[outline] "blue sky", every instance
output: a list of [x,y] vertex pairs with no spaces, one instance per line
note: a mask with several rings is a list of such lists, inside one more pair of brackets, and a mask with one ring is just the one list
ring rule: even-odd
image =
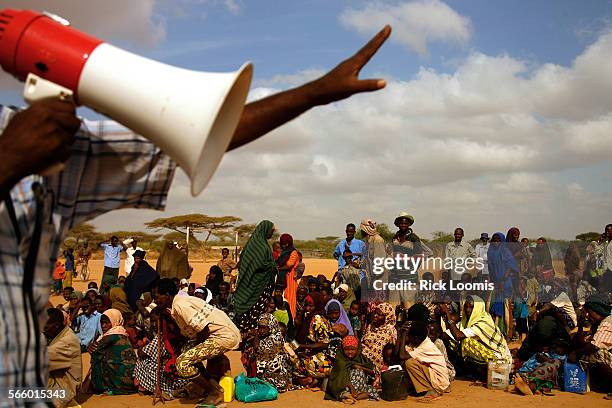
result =
[[[611,221],[612,120],[609,75],[612,69],[612,1],[403,1],[300,1],[234,0],[94,1],[84,2],[28,0],[2,1],[0,5],[46,9],[68,17],[74,25],[130,50],[170,64],[197,70],[230,71],[249,59],[256,66],[251,100],[314,78],[356,51],[386,22],[393,24],[394,34],[362,72],[362,77],[381,76],[389,80],[387,89],[314,110],[251,145],[226,155],[211,185],[195,200],[187,194],[188,179],[179,173],[171,191],[166,215],[190,212],[237,215],[252,223],[267,217],[299,238],[340,234],[345,223],[368,217],[390,224],[399,211],[411,211],[417,219],[416,228],[424,237],[436,230],[449,231],[461,224],[469,237],[518,225],[529,236],[544,235],[568,238],[587,230],[598,230]],[[100,229],[110,230],[129,225],[138,228],[146,221],[162,214],[145,211],[120,211],[95,220]],[[4,76],[0,77],[0,95],[4,103],[21,104],[19,85]],[[345,179],[355,180],[351,189],[342,184]]]

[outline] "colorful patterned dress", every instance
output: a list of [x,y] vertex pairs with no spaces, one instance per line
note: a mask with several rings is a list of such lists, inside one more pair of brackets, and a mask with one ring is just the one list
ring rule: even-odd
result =
[[95,393],[124,394],[130,394],[136,392],[136,390],[133,379],[136,362],[136,357],[128,337],[122,335],[112,334],[114,335],[105,336],[100,339],[95,350],[91,353],[92,384]]

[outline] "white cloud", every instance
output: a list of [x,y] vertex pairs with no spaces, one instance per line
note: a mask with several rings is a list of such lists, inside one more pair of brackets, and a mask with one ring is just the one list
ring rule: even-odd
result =
[[280,75],[276,75],[268,79],[259,79],[255,80],[253,86],[257,87],[288,88],[297,86],[313,80],[323,75],[326,71],[319,69],[312,68],[310,69],[303,70],[295,74]]
[[387,23],[392,25],[394,32],[391,41],[397,41],[422,56],[429,56],[427,45],[432,42],[450,42],[462,45],[467,44],[471,36],[471,23],[469,18],[459,14],[445,3],[438,0],[419,0],[398,4],[373,3],[362,9],[349,9],[340,14],[340,21],[346,26],[354,29],[361,33],[368,34],[375,32]]
[[[568,67],[545,65],[527,68],[527,64],[508,55],[492,56],[476,53],[469,55],[450,75],[424,68],[410,81],[390,80],[386,89],[313,110],[248,146],[226,155],[216,176],[201,198],[176,197],[170,200],[171,212],[205,208],[207,212],[235,213],[252,222],[265,217],[274,219],[280,227],[311,236],[337,233],[348,220],[357,221],[366,213],[390,224],[397,211],[406,210],[416,214],[420,231],[448,230],[457,223],[473,228],[472,234],[495,229],[505,230],[513,223],[522,224],[527,235],[572,236],[583,229],[594,228],[608,214],[609,194],[589,192],[587,201],[577,207],[569,204],[578,193],[556,178],[557,171],[573,174],[581,168],[609,163],[612,116],[598,113],[612,110],[612,100],[593,106],[587,90],[599,88],[612,43],[603,35]],[[270,86],[252,90],[251,97],[263,97],[281,89]],[[552,71],[564,72],[553,87],[544,74]],[[581,219],[582,224],[564,222],[570,212]],[[579,117],[575,115],[574,105],[587,106]],[[559,89],[565,90],[566,103],[558,102]],[[310,223],[303,223],[302,218],[317,217]],[[580,72],[592,72],[593,76],[585,77]]]

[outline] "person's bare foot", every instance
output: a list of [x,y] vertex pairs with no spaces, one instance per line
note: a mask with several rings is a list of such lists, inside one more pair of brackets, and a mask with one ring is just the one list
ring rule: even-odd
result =
[[515,374],[514,379],[515,388],[521,393],[524,395],[533,395],[531,388],[529,386],[523,379],[519,374]]

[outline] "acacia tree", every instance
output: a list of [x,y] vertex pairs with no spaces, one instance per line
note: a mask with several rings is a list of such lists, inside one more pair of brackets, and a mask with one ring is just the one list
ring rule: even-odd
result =
[[87,223],[81,223],[72,228],[66,235],[66,239],[72,238],[78,243],[87,242],[91,242],[96,243],[105,238],[103,234],[97,231],[95,226],[91,224]]
[[[148,228],[157,230],[168,229],[181,233],[185,236],[189,228],[189,239],[194,241],[202,248],[205,261],[205,253],[206,245],[211,236],[218,234],[222,235],[226,231],[233,228],[237,222],[243,221],[241,218],[233,216],[221,216],[217,217],[204,214],[189,214],[163,218],[159,218],[145,224]],[[202,241],[196,237],[196,234],[204,234],[204,238]]]
[[162,234],[155,234],[139,231],[115,231],[105,234],[104,240],[111,236],[117,236],[121,240],[129,238],[136,238],[141,245],[145,243],[148,244],[144,247],[150,249],[151,243],[159,238]]
[[592,232],[585,232],[587,233],[582,233],[575,236],[575,239],[587,242],[596,241],[600,238],[601,234],[602,233]]

